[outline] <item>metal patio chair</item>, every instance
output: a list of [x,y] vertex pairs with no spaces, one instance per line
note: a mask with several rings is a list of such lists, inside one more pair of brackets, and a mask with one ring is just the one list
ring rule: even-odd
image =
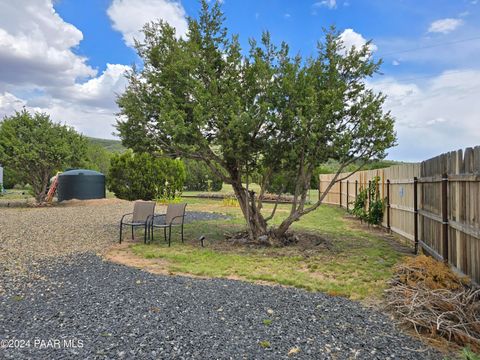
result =
[[[146,244],[147,238],[147,232],[149,229],[149,225],[153,217],[155,209],[156,201],[135,201],[134,205],[134,209],[132,213],[128,213],[123,215],[120,222],[120,234],[119,243],[123,242],[122,241],[122,236],[123,226],[126,225],[131,226],[132,240],[134,240],[134,227],[144,227],[144,241]],[[125,220],[125,218],[131,214],[131,220]]]
[[[168,205],[166,214],[155,214],[152,219],[150,223],[151,230],[150,235],[150,240],[153,240],[154,234],[154,228],[163,228],[165,241],[167,241],[167,228],[168,230],[168,245],[170,248],[171,242],[171,231],[173,226],[181,226],[181,238],[182,244],[184,241],[184,225],[185,211],[187,204],[183,203],[181,204],[170,204]],[[155,220],[157,218],[162,218],[164,219],[161,223],[156,223]]]

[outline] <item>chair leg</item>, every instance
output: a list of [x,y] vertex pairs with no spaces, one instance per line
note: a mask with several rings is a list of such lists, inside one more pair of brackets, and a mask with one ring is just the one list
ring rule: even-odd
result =
[[131,229],[132,240],[134,240],[134,227],[132,224]]
[[181,240],[183,244],[184,241],[184,229],[183,224],[182,222],[181,229]]
[[167,238],[166,227],[164,227],[164,238],[165,242],[167,242]]
[[120,245],[122,241],[122,236],[123,224],[124,223],[120,222],[120,230],[119,241]]
[[171,244],[171,226],[169,226],[168,242],[168,244],[169,248]]
[[147,242],[147,225],[145,222],[144,231],[144,244],[148,243]]

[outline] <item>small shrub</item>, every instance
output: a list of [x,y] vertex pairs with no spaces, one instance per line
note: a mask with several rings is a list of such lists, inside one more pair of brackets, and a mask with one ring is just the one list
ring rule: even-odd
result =
[[227,196],[229,197],[225,197],[222,201],[222,205],[226,207],[239,207],[239,203],[236,197],[234,196]]
[[269,341],[263,340],[264,341],[260,341],[260,343],[259,343],[261,347],[266,348],[267,348],[271,347],[271,343]]
[[270,319],[265,319],[264,318],[263,323],[265,326],[270,326],[272,324],[272,320]]
[[182,197],[178,195],[177,197],[177,194],[174,198],[162,197],[162,196],[156,199],[157,203],[164,205],[181,203],[183,201]]
[[380,198],[379,191],[379,183],[380,177],[377,176],[370,182],[368,188],[361,189],[353,203],[353,208],[350,212],[362,221],[369,223],[367,224],[377,225],[381,224],[383,219],[384,209],[384,200]]

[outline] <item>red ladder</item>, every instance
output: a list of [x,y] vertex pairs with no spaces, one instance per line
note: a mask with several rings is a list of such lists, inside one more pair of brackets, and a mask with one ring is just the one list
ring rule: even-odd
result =
[[46,200],[47,202],[51,202],[57,189],[58,183],[58,175],[61,173],[57,173],[57,174],[54,178],[47,194]]

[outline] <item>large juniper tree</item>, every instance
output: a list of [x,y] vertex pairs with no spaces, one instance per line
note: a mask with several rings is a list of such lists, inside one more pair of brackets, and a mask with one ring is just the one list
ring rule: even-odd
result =
[[5,117],[0,123],[0,162],[16,173],[18,180],[31,185],[36,201],[41,204],[45,199],[50,178],[57,172],[69,167],[75,167],[83,164],[86,158],[87,142],[85,138],[76,132],[72,127],[52,122],[48,114],[36,112],[32,114],[24,109],[9,117]]
[[[337,159],[341,165],[329,188],[338,180],[341,170],[351,164],[382,158],[395,141],[394,122],[390,114],[383,111],[384,96],[366,87],[365,80],[379,70],[380,62],[373,61],[367,44],[361,48],[345,49],[335,29],[326,30],[325,37],[319,44],[315,56],[307,59],[290,55],[288,45],[284,43],[277,47],[272,43],[268,33],[264,34],[259,43],[251,39],[249,53],[243,56],[237,36],[229,36],[223,24],[224,17],[217,2],[210,7],[204,0],[198,20],[190,18],[187,36],[183,38],[177,36],[174,28],[161,21],[147,24],[144,28],[145,40],[136,44],[139,56],[144,60],[142,70],[135,69],[128,74],[129,85],[125,93],[117,99],[121,112],[117,127],[124,144],[137,150],[163,153],[202,161],[227,183],[232,185],[248,225],[249,237],[254,241],[281,242],[291,224],[320,206],[323,196],[314,204],[305,203],[312,173],[317,166],[329,159]],[[277,228],[270,228],[267,224],[274,214],[262,214],[262,201],[273,174],[280,171],[295,175],[294,197],[289,215]],[[261,189],[258,194],[247,190],[241,181],[251,173],[261,174]]]

